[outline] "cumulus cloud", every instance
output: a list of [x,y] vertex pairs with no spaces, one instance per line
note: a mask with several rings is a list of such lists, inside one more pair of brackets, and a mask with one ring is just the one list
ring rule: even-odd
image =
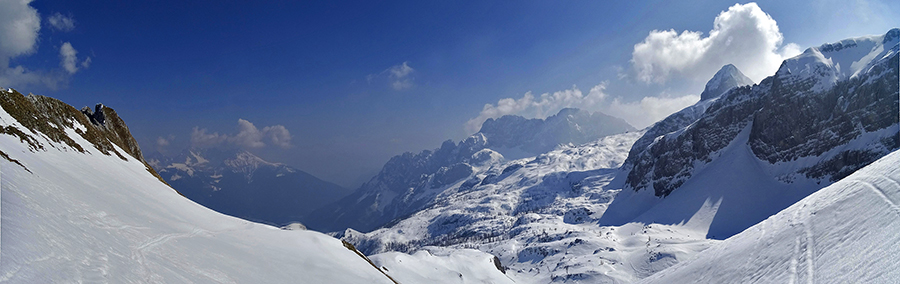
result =
[[74,30],[75,26],[75,20],[70,16],[65,16],[58,12],[47,18],[48,22],[52,28],[59,31],[68,32]]
[[624,102],[619,98],[615,98],[608,104],[603,106],[602,111],[607,114],[625,119],[630,124],[640,129],[648,126],[686,107],[696,103],[700,100],[700,95],[695,95],[673,96],[665,94],[657,96],[647,96],[638,101],[632,102]]
[[235,135],[221,134],[215,132],[209,133],[207,129],[194,127],[191,134],[191,143],[193,147],[208,148],[222,146],[226,145],[244,148],[261,148],[268,145],[272,145],[283,148],[290,148],[292,137],[289,131],[282,125],[267,126],[260,129],[256,127],[253,123],[243,119],[238,119],[238,131]]
[[563,108],[572,107],[576,107],[586,109],[594,108],[605,99],[606,95],[603,91],[605,88],[605,82],[594,87],[585,95],[581,90],[574,86],[570,89],[559,91],[552,93],[545,93],[535,97],[531,92],[527,92],[520,98],[505,98],[500,100],[495,104],[486,104],[478,116],[467,121],[465,125],[466,131],[473,133],[478,131],[485,120],[489,118],[496,118],[506,115],[518,115],[530,118],[543,118],[554,114]]
[[78,71],[77,56],[77,52],[72,46],[69,42],[65,42],[60,48],[60,56],[61,62],[60,64],[68,73],[73,74]]
[[409,66],[407,61],[403,63],[393,66],[377,74],[370,74],[366,76],[367,81],[370,83],[377,80],[384,80],[385,78],[389,81],[392,88],[396,90],[401,90],[408,89],[414,86],[412,73],[413,74],[417,71]]
[[18,56],[28,55],[35,52],[40,28],[40,18],[36,10],[29,5],[30,1],[0,1],[0,40],[0,68],[4,69],[0,76],[0,84],[9,85],[16,81],[22,79],[35,81],[38,78],[28,78],[32,76],[26,76],[27,70],[23,67],[19,66],[10,68],[9,63],[10,59]]
[[783,37],[775,20],[761,9],[756,3],[735,4],[715,17],[713,28],[706,37],[702,32],[696,31],[654,30],[641,42],[634,46],[631,62],[637,79],[649,83],[663,83],[674,77],[705,81],[725,64],[733,64],[749,77],[757,82],[775,72],[783,59],[800,54],[799,46],[793,43],[783,44]]
[[624,119],[637,128],[643,128],[673,113],[699,101],[699,95],[672,96],[667,94],[662,94],[658,96],[649,96],[635,102],[624,102],[621,97],[611,98],[605,91],[608,82],[604,82],[591,88],[586,94],[576,87],[552,93],[545,93],[536,97],[529,91],[519,98],[505,98],[500,100],[495,104],[486,104],[478,116],[467,121],[465,125],[467,133],[474,133],[478,131],[485,120],[489,118],[498,118],[504,115],[518,115],[528,118],[545,118],[555,114],[564,108],[572,107],[590,111],[598,111]]
[[[14,87],[22,87],[28,85],[44,85],[51,89],[56,89],[67,83],[71,75],[79,69],[79,65],[83,68],[87,68],[91,62],[90,57],[79,63],[75,52],[70,43],[64,43],[60,49],[61,69],[47,70],[34,70],[22,65],[10,65],[12,59],[19,57],[33,55],[37,50],[41,25],[41,19],[37,10],[30,6],[30,0],[22,1],[0,1],[0,86]],[[61,24],[65,24],[65,20],[59,19]],[[48,19],[52,26],[52,20]]]
[[40,19],[37,10],[28,5],[32,1],[2,1],[0,4],[0,36],[3,40],[0,43],[0,63],[4,67],[8,66],[8,60],[13,57],[30,54],[35,51],[38,35],[40,28]]
[[213,133],[208,133],[207,129],[196,127],[194,127],[191,134],[191,145],[195,147],[204,148],[208,148],[215,147],[223,145],[227,138],[227,135],[221,135],[217,132]]

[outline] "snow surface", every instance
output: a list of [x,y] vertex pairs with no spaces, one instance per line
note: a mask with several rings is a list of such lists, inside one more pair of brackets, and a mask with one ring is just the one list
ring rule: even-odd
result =
[[[410,252],[426,250],[434,254],[435,246],[457,250],[475,249],[495,255],[506,269],[507,275],[518,283],[539,283],[580,281],[586,283],[627,283],[636,281],[690,257],[718,241],[705,239],[705,232],[682,225],[666,225],[631,223],[620,226],[598,226],[596,222],[613,198],[621,189],[622,184],[611,184],[634,141],[644,133],[638,132],[609,136],[585,145],[568,145],[536,157],[506,162],[499,159],[477,168],[473,176],[443,189],[432,206],[400,220],[388,227],[364,234],[349,229],[341,236],[364,252],[377,253],[372,260],[399,259],[406,263],[408,256],[396,258],[393,251]],[[429,253],[420,251],[412,255],[424,263]],[[413,274],[408,279],[424,280]],[[387,266],[389,274],[395,270]]]
[[677,265],[644,279],[641,283],[895,283],[900,277],[900,230],[900,163],[900,151],[895,151],[840,181],[820,190],[781,212],[752,227],[697,255],[694,259]]
[[[150,174],[140,161],[129,157],[128,161],[102,154],[73,130],[67,129],[69,136],[89,152],[82,154],[59,144],[33,153],[14,136],[0,134],[0,149],[32,171],[0,158],[0,185],[2,189],[2,241],[0,252],[0,283],[104,282],[115,283],[155,282],[162,283],[211,282],[224,283],[392,283],[387,277],[354,252],[344,247],[340,240],[313,231],[288,231],[223,215],[198,205],[181,196]],[[0,125],[16,127],[46,144],[52,144],[43,135],[30,132],[4,111],[0,111]]]
[[502,284],[515,282],[495,267],[493,256],[476,250],[468,249],[452,249],[437,247],[428,247],[423,250],[419,251],[412,255],[395,252],[384,253],[372,256],[371,260],[399,283],[489,283]]

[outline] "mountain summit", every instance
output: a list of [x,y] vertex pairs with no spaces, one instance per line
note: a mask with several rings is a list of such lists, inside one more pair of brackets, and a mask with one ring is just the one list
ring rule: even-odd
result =
[[743,86],[753,85],[754,83],[751,79],[746,76],[732,64],[727,64],[720,69],[706,85],[704,90],[701,94],[701,101],[719,97],[720,96],[732,88]]

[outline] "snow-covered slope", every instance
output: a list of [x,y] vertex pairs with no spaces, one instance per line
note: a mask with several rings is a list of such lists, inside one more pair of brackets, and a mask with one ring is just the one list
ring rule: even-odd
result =
[[379,267],[394,279],[401,283],[491,283],[495,284],[514,283],[504,272],[496,257],[480,251],[468,249],[452,249],[437,247],[429,247],[412,255],[395,252],[382,253],[371,257],[372,262]]
[[[848,175],[900,146],[898,75],[898,54],[900,29],[893,29],[884,35],[853,39],[854,46],[842,41],[844,48],[838,48],[833,44],[811,49],[805,54],[786,60],[778,72],[757,85],[732,89],[712,103],[699,119],[680,129],[652,138],[652,142],[642,147],[636,145],[628,159],[630,170],[624,180],[628,189],[610,205],[610,213],[602,217],[601,224],[616,225],[636,221],[671,224],[692,218],[707,201],[715,205],[703,214],[715,219],[710,222],[709,236],[717,238],[729,237],[798,201],[806,195]],[[837,66],[865,66],[848,74]],[[810,61],[809,53],[819,54],[818,61]],[[640,141],[648,141],[650,137],[643,137]]]
[[54,99],[35,96],[25,97],[13,90],[2,90],[0,94],[3,109],[0,113],[0,154],[0,190],[2,198],[2,219],[0,251],[0,282],[19,283],[101,282],[118,283],[187,283],[191,282],[224,283],[393,283],[390,279],[337,239],[313,231],[288,231],[219,214],[182,197],[152,174],[152,170],[141,160],[137,143],[132,150],[122,148],[117,141],[109,140],[113,131],[124,141],[132,139],[126,128],[113,127],[120,119],[110,117],[111,108],[99,108],[107,115],[105,121],[90,122],[87,115]]
[[[611,184],[633,141],[643,133],[637,132],[608,136],[588,144],[564,147],[535,157],[512,161],[496,161],[477,168],[471,178],[459,181],[442,189],[434,204],[383,228],[365,234],[349,229],[338,235],[366,253],[413,252],[422,249],[433,251],[435,246],[453,249],[472,248],[495,255],[510,277],[518,283],[562,282],[579,280],[587,283],[632,282],[659,271],[708,247],[716,241],[704,239],[705,233],[686,225],[649,225],[634,223],[621,226],[597,226],[596,221],[606,210],[608,204],[622,188],[622,184]],[[424,258],[428,253],[419,252],[414,255]]]
[[404,217],[435,203],[435,198],[450,185],[471,179],[473,175],[495,162],[510,159],[504,155],[531,157],[564,144],[594,141],[606,135],[626,132],[634,129],[623,120],[600,113],[568,108],[546,119],[526,119],[520,116],[505,116],[495,120],[491,119],[485,122],[481,131],[458,143],[447,140],[436,150],[426,150],[416,154],[408,152],[391,158],[377,175],[350,195],[311,214],[309,225],[311,229],[326,231],[342,231],[347,227],[362,231],[370,231],[399,218]]
[[900,152],[894,152],[838,182],[820,190],[777,214],[750,228],[699,254],[694,258],[644,279],[641,283],[893,283],[900,279],[900,263],[897,258],[900,252],[900,196]]
[[204,149],[197,148],[186,150],[174,157],[168,157],[157,152],[147,155],[147,160],[169,184],[191,200],[219,212],[248,220],[278,225],[283,225],[293,222],[307,223],[308,213],[349,194],[350,190],[319,179],[305,172],[283,164],[268,162],[246,151],[219,149]]

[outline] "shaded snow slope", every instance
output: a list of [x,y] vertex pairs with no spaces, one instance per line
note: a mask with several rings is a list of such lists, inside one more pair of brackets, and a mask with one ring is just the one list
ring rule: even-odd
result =
[[[44,132],[31,130],[8,113],[8,104],[0,114],[0,125],[6,132],[0,136],[0,149],[5,156],[0,161],[0,189],[2,219],[0,251],[0,282],[21,283],[94,282],[127,283],[161,282],[166,283],[207,282],[232,283],[392,283],[392,281],[353,251],[346,248],[341,241],[317,232],[284,230],[223,215],[203,207],[181,196],[151,174],[143,162],[134,158],[120,158],[111,152],[128,152],[113,143],[106,155],[80,135],[91,126],[58,112],[54,119],[70,121],[71,125],[57,130],[68,138],[55,141]],[[5,97],[22,96],[15,92],[4,92]],[[39,120],[27,123],[47,123]]]
[[900,265],[898,261],[900,237],[900,179],[900,152],[894,152],[836,183],[824,188],[760,223],[699,254],[695,258],[672,267],[649,277],[640,283],[893,283],[900,278]]

